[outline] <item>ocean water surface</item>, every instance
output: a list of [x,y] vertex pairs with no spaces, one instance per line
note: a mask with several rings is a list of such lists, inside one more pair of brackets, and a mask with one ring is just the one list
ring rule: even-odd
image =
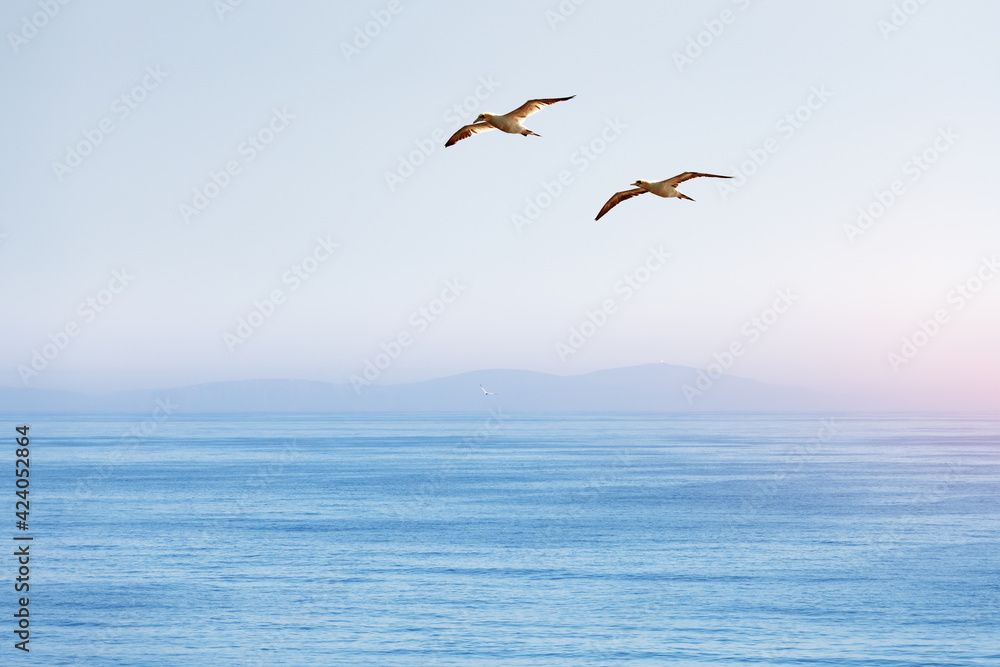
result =
[[71,665],[531,665],[819,665],[854,666],[1000,665],[1000,420],[989,417],[805,415],[510,415],[497,402],[479,415],[173,415],[157,424],[141,416],[41,416],[31,419],[31,657],[14,654],[9,614],[2,664]]

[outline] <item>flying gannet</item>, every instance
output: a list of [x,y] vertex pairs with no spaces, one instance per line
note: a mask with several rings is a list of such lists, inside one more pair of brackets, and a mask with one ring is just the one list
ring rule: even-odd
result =
[[486,395],[496,395],[496,393],[495,392],[491,392],[487,391],[481,384],[479,385],[482,390],[483,390],[485,396]]
[[685,172],[674,177],[658,182],[650,182],[643,180],[638,180],[631,185],[638,186],[633,189],[618,192],[611,197],[600,211],[595,220],[598,220],[614,207],[623,201],[647,192],[666,198],[674,197],[694,201],[693,199],[678,191],[675,187],[683,182],[698,177],[733,178],[729,176],[724,176],[695,172]]
[[506,133],[527,135],[542,136],[522,126],[522,121],[534,113],[547,106],[555,103],[572,99],[575,95],[567,97],[529,100],[518,108],[506,114],[498,115],[487,113],[480,114],[473,123],[460,128],[447,142],[444,146],[449,147],[462,140],[479,133],[493,129],[498,129]]

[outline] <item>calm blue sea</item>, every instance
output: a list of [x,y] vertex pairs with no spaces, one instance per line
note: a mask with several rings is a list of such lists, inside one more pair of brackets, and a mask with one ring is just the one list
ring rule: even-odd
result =
[[[378,416],[202,416],[177,413],[159,422],[138,417],[40,417],[31,420],[31,655],[13,650],[12,585],[3,583],[3,665],[499,665],[788,665],[865,666],[1000,665],[1000,420],[970,417],[705,415],[513,415],[498,411],[470,415]],[[0,477],[4,497],[13,498],[13,475]],[[13,558],[3,558],[4,581],[13,580]],[[12,516],[1,538],[14,534]],[[13,438],[14,421],[2,422]]]

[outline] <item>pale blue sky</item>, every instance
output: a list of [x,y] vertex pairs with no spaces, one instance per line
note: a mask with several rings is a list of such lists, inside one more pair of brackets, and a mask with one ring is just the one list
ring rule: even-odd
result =
[[[996,164],[1000,5],[982,0],[925,3],[899,30],[884,36],[878,21],[891,20],[894,2],[584,2],[565,21],[549,25],[559,1],[506,3],[406,2],[372,41],[348,60],[341,47],[389,4],[246,1],[220,18],[211,0],[170,3],[68,3],[29,38],[11,40],[40,9],[39,3],[17,0],[0,10],[4,145],[2,169],[0,383],[23,387],[18,369],[69,323],[80,330],[27,385],[101,390],[259,377],[290,377],[345,382],[401,333],[412,339],[377,381],[400,382],[483,368],[518,368],[565,374],[658,361],[703,368],[736,340],[747,345],[729,372],[743,377],[854,393],[903,397],[934,407],[996,407],[1000,392],[1000,280],[992,281],[961,308],[951,291],[1000,250]],[[478,90],[485,98],[474,111],[506,112],[532,97],[578,95],[526,121],[542,138],[488,133],[434,152],[392,191],[385,176],[426,139],[455,129],[448,111]],[[736,192],[725,197],[712,179],[693,180],[681,188],[697,202],[639,197],[593,222],[605,199],[637,179],[658,180],[689,169],[730,175],[766,144],[776,151]],[[201,214],[185,221],[179,208],[232,160],[241,170]],[[285,299],[245,343],[227,346],[224,337],[276,288]],[[518,231],[511,219],[565,169],[572,180],[533,224]],[[609,297],[619,306],[602,328],[564,361],[556,350]],[[843,228],[898,179],[901,195],[869,229],[850,242]],[[52,167],[106,118],[115,129],[60,182]],[[942,308],[947,320],[913,359],[893,370],[889,356]],[[340,246],[297,291],[281,277],[315,249],[319,236]],[[631,299],[614,285],[645,262],[651,245],[672,256]],[[124,267],[135,276],[91,322],[80,308]],[[743,325],[766,310],[783,288],[797,301],[754,341]],[[726,11],[724,28],[682,72],[674,58]],[[461,294],[425,329],[416,315],[457,278]],[[809,100],[815,88],[831,93],[793,133],[777,123]],[[951,129],[946,151],[915,180],[910,161]],[[252,159],[239,146],[270,123],[282,130]],[[621,129],[592,162],[577,151],[600,136],[609,120]],[[125,118],[121,101],[145,79],[147,85]]]

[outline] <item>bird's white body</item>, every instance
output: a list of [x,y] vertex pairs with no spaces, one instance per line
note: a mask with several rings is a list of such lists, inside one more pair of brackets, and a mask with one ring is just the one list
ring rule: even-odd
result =
[[532,132],[524,127],[518,118],[513,118],[508,114],[493,115],[495,114],[482,113],[483,121],[495,128],[510,134],[528,134]]
[[636,182],[637,186],[651,193],[664,198],[670,198],[672,197],[679,198],[684,196],[676,188],[667,181],[670,179],[657,182],[651,182],[640,180]]

